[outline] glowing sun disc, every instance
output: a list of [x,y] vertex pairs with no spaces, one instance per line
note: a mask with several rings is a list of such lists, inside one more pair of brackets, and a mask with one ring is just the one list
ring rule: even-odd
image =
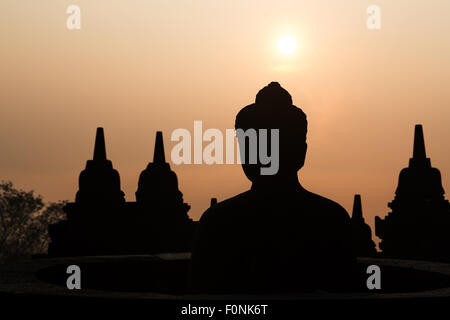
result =
[[279,39],[278,44],[278,49],[280,53],[287,55],[293,54],[296,51],[297,47],[297,43],[296,38],[290,35],[286,35]]

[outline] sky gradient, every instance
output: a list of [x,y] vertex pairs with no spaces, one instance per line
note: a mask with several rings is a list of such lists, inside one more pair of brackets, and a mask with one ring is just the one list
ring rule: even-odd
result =
[[[244,106],[254,102],[256,92],[272,81],[277,81],[291,93],[295,105],[303,109],[308,118],[308,150],[305,166],[299,174],[302,185],[309,190],[339,202],[351,213],[353,194],[361,193],[366,221],[373,228],[375,215],[385,216],[388,212],[387,203],[393,199],[399,173],[412,155],[414,124],[423,123],[427,153],[433,166],[440,169],[444,188],[448,193],[450,186],[450,58],[450,2],[445,0],[347,1],[249,1],[245,0],[209,1],[80,0],[64,1],[3,0],[0,5],[0,180],[10,180],[18,187],[34,190],[48,200],[74,200],[79,173],[92,156],[96,126],[104,127],[108,157],[120,174],[122,187],[128,201],[134,201],[139,174],[152,159],[155,131],[163,130],[166,148],[166,159],[170,159],[170,133],[177,128],[185,128],[193,132],[193,120],[203,120],[203,128],[233,129],[235,115]],[[210,197],[216,197],[220,201],[248,189],[250,185],[239,165],[172,165],[185,199],[191,206],[190,216],[196,220],[209,205]],[[66,27],[66,8],[71,3],[81,7],[81,30],[70,31]],[[293,55],[285,56],[277,52],[277,42],[285,33],[297,37],[298,49]],[[381,7],[381,30],[368,30],[366,9],[372,3]]]

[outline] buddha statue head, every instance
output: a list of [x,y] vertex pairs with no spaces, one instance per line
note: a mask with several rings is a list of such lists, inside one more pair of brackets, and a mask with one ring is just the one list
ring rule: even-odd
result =
[[[297,171],[303,167],[307,148],[306,138],[307,128],[307,121],[305,113],[299,108],[293,105],[291,95],[276,82],[272,82],[257,93],[255,103],[254,103],[243,108],[236,116],[235,127],[238,132],[240,128],[245,132],[252,129],[256,131],[257,140],[255,148],[258,150],[258,155],[260,155],[261,147],[261,143],[267,143],[267,152],[272,158],[278,156],[278,169],[275,174],[267,175],[262,174],[261,169],[268,166],[268,164],[264,164],[259,156],[255,164],[250,159],[251,143],[256,143],[246,136],[240,136],[237,134],[240,147],[242,164],[244,172],[249,180],[253,182],[270,182],[276,180],[283,180],[296,177]],[[274,128],[278,130],[278,148],[274,148],[272,136]],[[260,129],[267,129],[267,135],[262,138]]]

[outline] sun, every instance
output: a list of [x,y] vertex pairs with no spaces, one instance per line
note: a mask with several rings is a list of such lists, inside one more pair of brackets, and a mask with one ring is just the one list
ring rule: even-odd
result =
[[290,55],[294,53],[296,51],[297,47],[297,42],[296,38],[290,35],[286,35],[279,39],[278,44],[278,48],[279,52],[286,55]]

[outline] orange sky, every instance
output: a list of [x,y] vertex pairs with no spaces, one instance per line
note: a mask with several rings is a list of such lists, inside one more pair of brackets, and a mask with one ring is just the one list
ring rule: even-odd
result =
[[[108,157],[121,175],[122,188],[128,200],[133,201],[139,174],[152,159],[155,130],[163,130],[166,146],[166,157],[170,158],[170,133],[177,128],[193,129],[193,120],[203,120],[203,128],[233,128],[235,114],[244,106],[253,102],[257,91],[271,81],[279,81],[293,96],[294,103],[305,111],[309,120],[307,161],[300,175],[302,184],[308,189],[339,202],[350,212],[354,193],[361,193],[366,220],[373,228],[373,216],[388,213],[387,203],[393,199],[400,169],[406,166],[412,154],[413,130],[416,123],[423,123],[427,150],[433,165],[441,170],[445,190],[449,191],[450,159],[450,59],[450,1],[377,0],[382,15],[381,30],[368,30],[366,9],[374,1],[302,1],[192,0],[188,1],[98,0],[47,1],[23,0],[3,0],[0,5],[0,179],[13,181],[18,187],[37,190],[47,200],[74,199],[79,174],[92,154],[96,126],[105,127]],[[239,165],[171,165],[177,174],[185,200],[192,205],[191,216],[196,220],[208,206],[210,197],[224,199],[247,189],[249,185]],[[299,48],[292,56],[284,56],[277,51],[277,41],[284,33],[297,37]],[[71,3],[81,7],[81,30],[66,30],[66,8]]]

